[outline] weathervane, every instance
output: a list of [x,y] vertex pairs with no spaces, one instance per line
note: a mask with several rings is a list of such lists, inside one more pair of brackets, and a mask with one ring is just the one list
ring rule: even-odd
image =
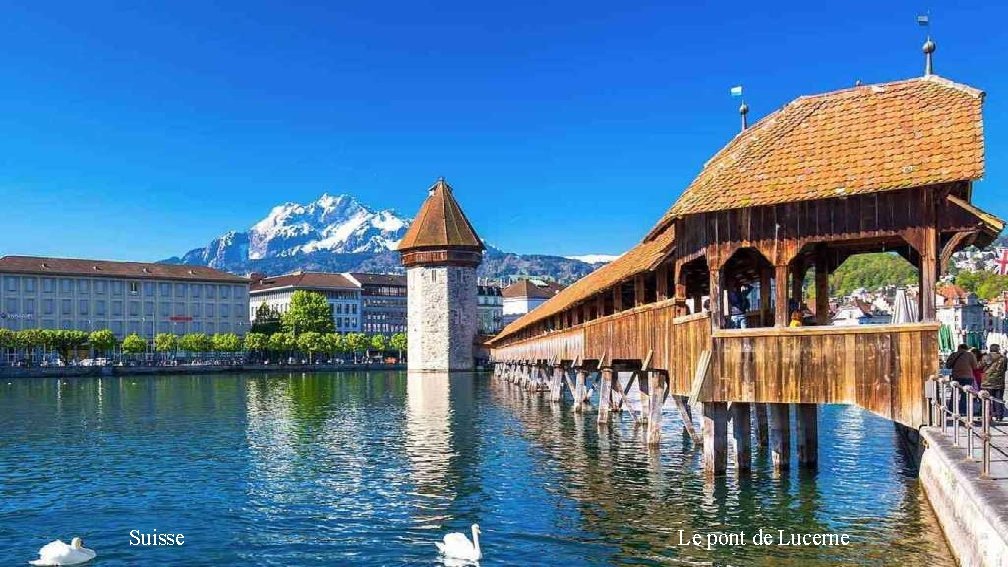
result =
[[927,30],[926,39],[922,49],[926,57],[925,70],[925,76],[929,76],[933,74],[933,64],[932,57],[936,47],[935,42],[931,39],[930,26],[930,15],[929,12],[917,16],[917,22],[919,26],[923,27]]
[[747,114],[749,109],[744,100],[743,93],[743,87],[739,85],[730,89],[730,93],[732,97],[738,97],[743,99],[739,108],[739,112],[741,116],[742,131],[747,130]]

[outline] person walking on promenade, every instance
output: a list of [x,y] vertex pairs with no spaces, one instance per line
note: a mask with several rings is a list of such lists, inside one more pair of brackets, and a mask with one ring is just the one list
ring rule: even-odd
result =
[[[974,370],[978,368],[979,364],[974,354],[970,351],[970,347],[965,344],[960,344],[956,352],[951,355],[946,362],[946,367],[951,370],[951,379],[963,386],[973,386],[974,382]],[[967,402],[964,394],[960,394],[959,415],[965,415]]]
[[973,368],[974,385],[974,389],[979,392],[980,386],[983,380],[983,367],[987,356],[977,347],[973,347],[970,351],[974,356],[978,364],[977,368]]
[[993,399],[991,408],[992,418],[999,421],[1004,418],[1005,408],[1003,403],[1005,384],[1005,375],[1008,368],[1008,358],[1001,352],[999,344],[993,344],[989,346],[990,351],[983,364],[983,378],[981,386],[984,390],[988,391]]

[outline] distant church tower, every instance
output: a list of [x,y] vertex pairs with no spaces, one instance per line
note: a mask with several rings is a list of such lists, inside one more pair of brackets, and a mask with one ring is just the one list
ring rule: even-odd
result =
[[408,368],[412,371],[464,371],[473,369],[473,344],[478,328],[476,267],[481,263],[484,246],[453,196],[451,187],[441,178],[431,188],[415,219],[398,245],[403,265],[407,268],[408,302]]

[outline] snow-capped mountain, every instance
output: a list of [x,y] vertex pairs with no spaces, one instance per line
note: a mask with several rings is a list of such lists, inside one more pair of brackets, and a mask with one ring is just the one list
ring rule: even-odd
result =
[[335,195],[324,194],[316,200],[306,204],[290,202],[274,207],[267,216],[242,232],[230,231],[215,239],[205,247],[189,251],[176,261],[239,271],[251,261],[300,256],[320,252],[344,254],[374,254],[394,250],[409,224],[410,220],[399,217],[393,210],[374,211],[347,194]]
[[[253,224],[245,231],[229,231],[214,239],[206,246],[162,262],[203,265],[241,274],[256,272],[273,275],[299,270],[341,272],[347,271],[402,272],[401,262],[395,248],[412,220],[401,217],[391,210],[374,210],[347,194],[335,195],[323,194],[319,199],[305,204],[289,202],[275,207],[261,220]],[[497,278],[521,275],[547,276],[562,282],[569,283],[591,272],[599,264],[554,256],[511,254],[487,245],[484,260],[478,271],[480,277]]]

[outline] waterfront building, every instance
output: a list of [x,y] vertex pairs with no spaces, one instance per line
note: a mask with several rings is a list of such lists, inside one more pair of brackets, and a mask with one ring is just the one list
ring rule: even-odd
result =
[[521,315],[529,312],[560,292],[564,286],[552,281],[525,278],[517,280],[503,289],[503,315]]
[[859,298],[852,298],[850,302],[840,306],[831,317],[831,324],[835,326],[865,325],[880,324],[888,324],[891,320],[891,313],[881,310],[873,303],[869,303]]
[[958,343],[981,344],[981,338],[987,331],[984,305],[980,301],[976,295],[955,284],[950,284],[938,288],[936,292],[937,320],[951,329],[953,340]]
[[22,256],[3,256],[0,263],[0,327],[13,330],[41,328],[88,331],[108,329],[121,339],[127,334],[135,333],[149,339],[156,333],[245,333],[249,326],[249,280],[223,271],[201,266]]
[[361,302],[361,332],[371,335],[377,334],[390,335],[407,332],[407,277],[399,274],[378,274],[354,272],[341,274],[360,288]]
[[497,332],[502,328],[503,306],[503,300],[502,289],[499,284],[489,283],[478,285],[477,294],[478,322],[478,331],[482,334],[493,334]]
[[451,187],[441,178],[431,188],[415,219],[398,246],[403,264],[406,268],[409,293],[408,313],[409,370],[442,371],[469,370],[474,366],[473,347],[477,331],[477,291],[476,268],[481,263],[484,246],[453,196]]
[[295,291],[301,290],[319,293],[324,296],[331,309],[335,330],[340,333],[355,332],[361,331],[362,308],[361,285],[342,274],[299,271],[291,274],[273,277],[260,276],[253,278],[250,291],[249,312],[253,320],[257,311],[264,302],[281,315],[289,310],[291,299]]

